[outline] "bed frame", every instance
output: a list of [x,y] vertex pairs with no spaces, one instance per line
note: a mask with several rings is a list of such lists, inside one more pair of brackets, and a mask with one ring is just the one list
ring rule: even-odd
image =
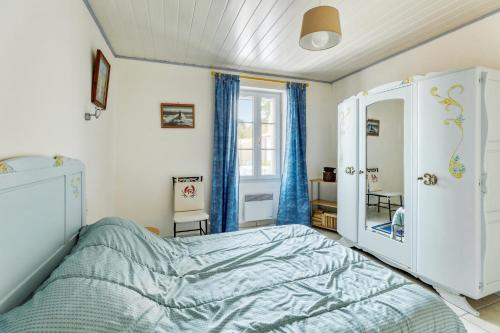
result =
[[0,161],[0,313],[4,313],[25,301],[48,276],[70,250],[74,244],[79,230],[85,223],[85,170],[83,162],[58,156],[54,158],[44,157],[24,157]]

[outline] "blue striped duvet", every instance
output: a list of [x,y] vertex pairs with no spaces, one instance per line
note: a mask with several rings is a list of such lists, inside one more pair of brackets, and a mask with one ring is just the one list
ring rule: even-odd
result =
[[268,228],[207,236],[162,240],[130,221],[114,218],[108,218],[82,229],[79,241],[71,253],[26,304],[0,316],[0,332],[466,332],[458,318],[437,296],[370,260],[306,227],[298,225]]

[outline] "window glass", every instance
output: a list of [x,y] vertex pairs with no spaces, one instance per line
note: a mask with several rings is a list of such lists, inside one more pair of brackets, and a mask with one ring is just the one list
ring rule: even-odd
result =
[[252,123],[253,121],[253,99],[254,98],[245,96],[246,97],[240,97],[239,101],[238,116],[238,121],[241,122],[248,122]]
[[271,175],[276,175],[276,151],[274,150],[261,150],[261,174],[264,175],[270,176]]
[[240,149],[239,151],[238,149],[239,164],[239,168],[240,176],[252,176],[253,174],[253,151],[251,150],[246,150]]
[[239,123],[238,126],[238,149],[253,149],[253,123]]
[[276,147],[276,125],[274,124],[262,124],[261,127],[261,149],[275,149]]
[[239,171],[241,177],[250,179],[269,178],[279,177],[280,173],[279,162],[280,164],[280,149],[279,104],[281,99],[281,95],[267,92],[245,90],[240,93],[240,97],[238,105],[238,122],[237,145],[238,149]]
[[274,98],[267,98],[263,97],[261,100],[261,122],[264,123],[275,123],[276,121],[276,99]]

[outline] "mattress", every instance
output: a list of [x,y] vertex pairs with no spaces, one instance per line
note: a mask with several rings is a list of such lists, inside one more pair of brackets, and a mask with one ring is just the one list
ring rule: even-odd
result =
[[376,263],[307,227],[298,225],[263,228],[215,235],[170,239],[161,239],[131,221],[115,218],[107,218],[81,230],[78,242],[61,264],[39,288],[30,300],[0,317],[0,332],[274,332],[466,332],[458,317],[434,294]]

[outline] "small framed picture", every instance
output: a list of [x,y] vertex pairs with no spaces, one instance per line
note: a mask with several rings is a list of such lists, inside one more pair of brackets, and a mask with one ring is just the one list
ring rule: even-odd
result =
[[109,63],[101,51],[98,48],[96,55],[93,72],[91,102],[101,109],[106,109],[109,82],[110,74],[110,65]]
[[165,103],[161,103],[161,128],[195,128],[195,109],[194,104],[183,104]]
[[379,136],[380,126],[380,121],[378,120],[372,119],[368,119],[367,122],[366,135],[369,136]]

